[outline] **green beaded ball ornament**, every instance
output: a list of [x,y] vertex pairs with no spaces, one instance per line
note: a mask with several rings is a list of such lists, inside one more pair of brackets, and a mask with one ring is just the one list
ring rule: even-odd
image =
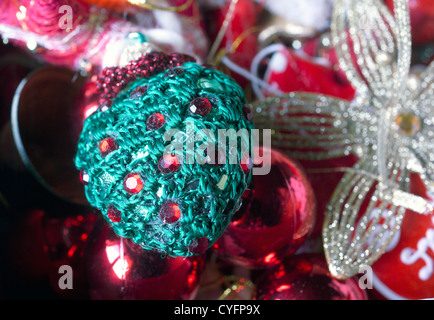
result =
[[[248,154],[253,148],[250,142],[250,133],[253,128],[250,112],[243,91],[232,78],[214,69],[196,64],[191,57],[175,54],[151,53],[123,68],[112,68],[104,71],[97,82],[101,95],[100,108],[85,120],[79,141],[75,163],[81,174],[86,196],[90,204],[100,210],[105,219],[119,236],[130,238],[145,249],[161,251],[171,256],[190,256],[204,252],[221,236],[241,202],[241,197],[251,180],[251,168],[252,160],[243,153],[243,146],[248,145]],[[220,132],[233,133],[248,132],[235,137],[237,143],[234,148],[226,139],[226,147],[222,148],[222,139],[218,140]]]

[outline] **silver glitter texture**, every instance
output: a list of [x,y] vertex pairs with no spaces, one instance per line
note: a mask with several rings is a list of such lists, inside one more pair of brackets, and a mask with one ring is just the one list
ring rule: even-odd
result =
[[338,54],[340,66],[357,92],[356,98],[351,102],[323,95],[297,92],[256,102],[253,106],[255,127],[259,129],[273,128],[273,147],[286,151],[291,157],[307,160],[324,160],[354,154],[360,159],[353,168],[341,168],[345,173],[328,203],[322,232],[324,249],[331,273],[338,279],[343,279],[356,275],[362,266],[371,265],[381,256],[400,227],[407,209],[422,214],[432,214],[434,208],[426,199],[410,193],[410,173],[417,173],[428,188],[433,185],[434,165],[434,62],[414,81],[415,75],[410,74],[411,40],[408,0],[394,0],[394,17],[381,0],[338,0],[335,5],[331,27],[332,43]]

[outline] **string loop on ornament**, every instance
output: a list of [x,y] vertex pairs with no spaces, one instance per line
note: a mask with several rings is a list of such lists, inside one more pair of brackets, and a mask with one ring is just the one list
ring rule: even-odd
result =
[[251,81],[252,87],[256,85],[257,90],[256,94],[259,94],[259,99],[262,100],[265,98],[260,89],[259,90],[259,86],[266,89],[271,93],[279,96],[284,94],[281,90],[270,85],[256,75],[245,69],[241,67],[232,61],[226,56],[223,56],[221,60],[223,64],[233,71]]

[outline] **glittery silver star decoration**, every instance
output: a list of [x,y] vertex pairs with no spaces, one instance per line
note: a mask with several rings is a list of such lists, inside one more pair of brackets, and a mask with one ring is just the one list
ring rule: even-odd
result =
[[[433,190],[434,160],[434,62],[419,76],[410,73],[411,42],[408,4],[406,0],[394,0],[394,16],[380,0],[337,0],[332,18],[331,33],[333,44],[339,57],[340,66],[358,93],[352,102],[322,95],[306,93],[294,93],[284,96],[273,97],[254,103],[254,119],[257,129],[273,128],[273,146],[283,150],[293,157],[308,160],[324,160],[354,154],[360,159],[353,168],[341,168],[345,173],[327,205],[322,235],[324,248],[330,271],[336,278],[343,279],[357,274],[366,265],[372,265],[382,254],[400,227],[406,210],[411,210],[420,214],[432,214],[434,207],[425,199],[410,192],[410,173],[417,173],[429,190]],[[372,212],[384,213],[373,216]]]

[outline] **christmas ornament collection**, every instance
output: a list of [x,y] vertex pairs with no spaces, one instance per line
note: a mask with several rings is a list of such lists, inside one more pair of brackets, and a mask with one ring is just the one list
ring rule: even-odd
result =
[[[0,34],[3,41],[0,57],[2,71],[0,156],[1,252],[7,259],[0,276],[0,298],[43,296],[62,299],[178,299],[307,300],[428,299],[434,297],[434,11],[428,0],[327,0],[303,1],[259,0],[4,0],[0,5]],[[59,276],[59,270],[67,265],[75,277]]]

